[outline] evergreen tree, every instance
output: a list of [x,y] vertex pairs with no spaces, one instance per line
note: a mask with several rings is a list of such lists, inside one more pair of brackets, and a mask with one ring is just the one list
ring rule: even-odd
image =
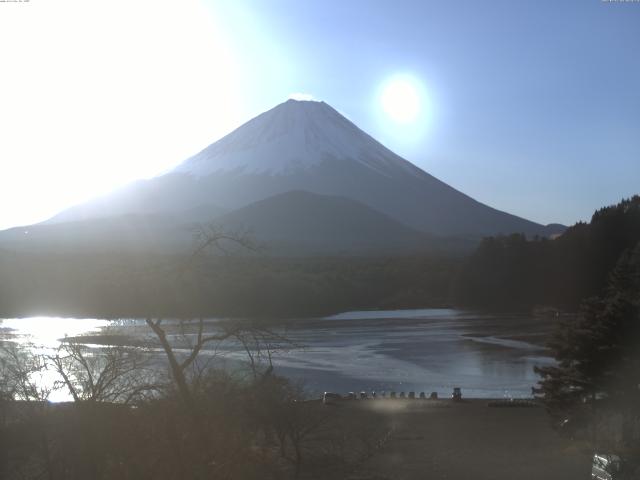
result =
[[558,328],[549,345],[557,361],[557,365],[537,368],[536,372],[543,378],[540,383],[544,401],[551,414],[560,417],[574,416],[588,410],[593,421],[596,404],[605,404],[608,410],[637,417],[640,413],[640,242],[634,249],[626,251],[609,277],[608,285],[602,297],[590,299],[584,303],[578,317],[565,320]]
[[610,273],[623,252],[634,247],[640,240],[640,196],[636,195],[617,204],[595,211],[590,223],[578,223],[554,240],[536,238],[527,240],[523,235],[497,236],[484,239],[476,250],[462,266],[454,284],[454,301],[463,305],[496,309],[529,309],[537,305],[552,306],[576,312],[583,299],[603,294]]

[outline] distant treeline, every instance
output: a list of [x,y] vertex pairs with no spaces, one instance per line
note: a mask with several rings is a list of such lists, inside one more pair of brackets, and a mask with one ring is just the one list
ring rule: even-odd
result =
[[179,257],[110,254],[90,255],[85,253],[57,255],[51,254],[34,255],[0,251],[0,317],[47,315],[118,318],[123,317],[169,317],[216,316],[288,317],[321,315],[356,309],[386,309],[449,305],[452,282],[462,258],[454,256],[422,256],[375,258],[276,258],[264,256],[210,256],[198,259],[194,269],[194,259],[187,255]]
[[624,252],[633,248],[640,242],[640,196],[635,196],[616,205],[600,209],[594,213],[590,223],[578,223],[554,240],[539,238],[528,240],[522,235],[492,237],[484,239],[476,251],[464,263],[453,287],[453,299],[458,304],[493,309],[529,309],[536,306],[552,306],[568,310],[576,310],[582,300],[600,294],[605,286],[608,276]]
[[267,255],[211,255],[195,258],[187,251],[184,256],[134,253],[90,254],[85,252],[28,254],[0,250],[0,317],[47,315],[118,318],[125,317],[149,317],[239,316],[287,318],[322,315],[357,309],[382,309],[457,306],[497,310],[529,310],[537,306],[551,306],[575,312],[583,299],[600,294],[611,271],[622,254],[640,242],[640,195],[615,205],[597,210],[589,223],[578,223],[556,239],[537,238],[529,239],[520,234],[486,238],[472,255],[435,253],[398,257],[271,257]]

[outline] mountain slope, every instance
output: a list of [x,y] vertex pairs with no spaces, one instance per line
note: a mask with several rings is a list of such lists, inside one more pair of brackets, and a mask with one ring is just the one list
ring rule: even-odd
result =
[[211,193],[192,177],[187,175],[171,173],[147,180],[138,180],[109,194],[65,210],[43,223],[54,223],[69,222],[132,214],[139,215],[174,215],[179,214],[192,220],[208,221],[229,210],[211,202]]
[[544,226],[486,206],[449,186],[393,153],[325,103],[290,100],[256,117],[186,161],[169,174],[142,182],[137,182],[108,196],[63,212],[50,221],[57,222],[128,213],[177,213],[202,205],[211,205],[212,211],[201,211],[203,221],[216,216],[223,210],[230,211],[284,192],[302,190],[319,194],[350,198],[370,207],[414,229],[442,236],[465,236],[478,237],[495,234],[517,232],[542,235],[557,233],[558,228]]
[[324,102],[290,100],[253,119],[177,167],[174,172],[188,174],[210,185],[210,191],[217,191],[216,203],[230,202],[240,204],[292,189],[302,189],[324,194],[345,196],[353,198],[420,230],[441,235],[479,235],[518,232],[543,235],[549,233],[543,226],[486,206],[454,189],[400,157],[382,145]]
[[215,222],[232,231],[246,231],[259,243],[264,243],[270,252],[325,253],[344,253],[361,254],[386,251],[412,251],[425,250],[432,241],[427,235],[405,226],[393,219],[349,198],[314,194],[303,191],[292,191],[270,197],[241,208],[218,218]]
[[168,215],[150,215],[129,214],[100,218],[94,218],[75,221],[42,224],[25,227],[17,227],[0,232],[0,245],[6,249],[34,252],[76,253],[83,252],[106,252],[119,251],[155,253],[165,253],[169,251],[186,252],[193,242],[193,224]]
[[[407,226],[350,198],[314,194],[303,191],[291,191],[270,197],[217,217],[212,223],[228,233],[245,235],[265,253],[275,255],[356,255],[410,253],[444,248],[442,242]],[[182,253],[189,252],[195,245],[195,223],[190,216],[200,214],[200,209],[196,208],[178,216],[133,214],[45,224],[15,228],[0,232],[0,243],[3,247],[28,252],[47,252],[68,253],[81,252]],[[466,248],[467,244],[456,244],[454,248]],[[241,248],[239,253],[250,253]],[[225,247],[234,249],[233,244]]]

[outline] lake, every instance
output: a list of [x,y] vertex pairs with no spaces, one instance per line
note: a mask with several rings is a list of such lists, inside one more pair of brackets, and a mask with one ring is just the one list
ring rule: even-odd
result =
[[[485,398],[528,397],[537,381],[533,366],[553,363],[542,344],[553,323],[548,319],[519,315],[494,315],[450,309],[412,310],[349,312],[325,318],[295,320],[278,327],[277,331],[295,344],[295,348],[274,354],[273,361],[276,372],[301,383],[309,396],[316,396],[325,391],[341,392],[356,391],[438,392],[439,396],[449,396],[453,387],[461,387],[464,396]],[[0,320],[0,336],[3,340],[29,344],[31,348],[45,352],[57,348],[60,339],[66,336],[120,334],[135,338],[149,336],[147,328],[142,320],[75,319],[48,317]],[[216,354],[216,361],[237,365],[246,359],[238,345],[228,343],[202,351],[204,357]],[[175,331],[171,339],[178,346],[180,337]],[[150,352],[162,360],[162,352],[156,349]]]

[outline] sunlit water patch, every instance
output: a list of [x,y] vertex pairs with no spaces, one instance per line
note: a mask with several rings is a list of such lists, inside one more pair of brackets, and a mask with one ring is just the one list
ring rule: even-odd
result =
[[5,338],[20,343],[26,343],[41,347],[57,348],[59,341],[65,337],[73,337],[83,334],[100,333],[101,329],[109,326],[112,322],[108,320],[100,319],[84,319],[57,317],[33,317],[14,319],[8,319],[0,320],[1,335]]

